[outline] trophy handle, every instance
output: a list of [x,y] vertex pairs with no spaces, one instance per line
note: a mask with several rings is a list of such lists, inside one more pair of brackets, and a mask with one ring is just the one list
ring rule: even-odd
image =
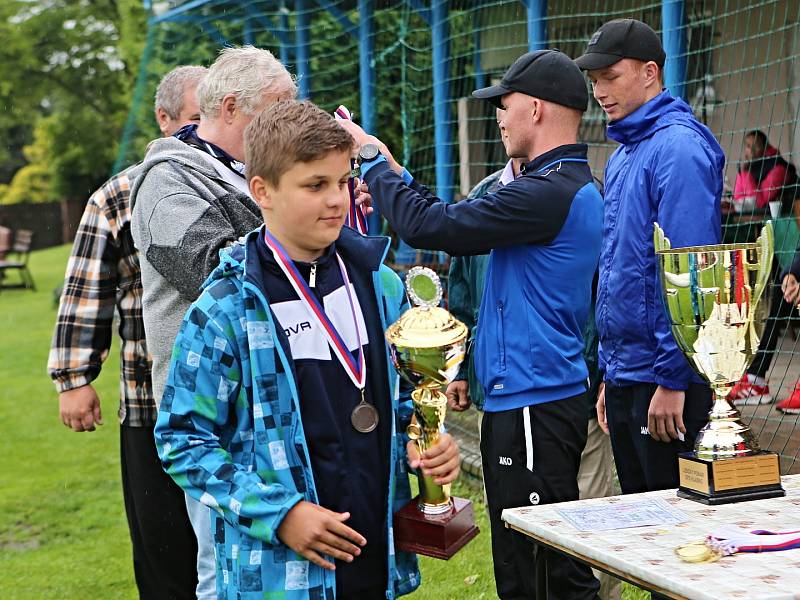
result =
[[663,230],[656,221],[654,223],[654,248],[656,253],[667,250],[671,250],[671,244],[669,239],[665,235]]
[[764,225],[755,243],[759,246],[758,253],[758,273],[756,281],[756,287],[754,295],[753,304],[755,306],[766,288],[768,287],[769,277],[771,271],[774,253],[774,233],[773,226],[771,221],[767,221]]

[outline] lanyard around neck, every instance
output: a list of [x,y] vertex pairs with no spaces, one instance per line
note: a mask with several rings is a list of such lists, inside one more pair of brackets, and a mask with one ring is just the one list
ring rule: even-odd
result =
[[264,233],[264,241],[308,312],[321,329],[331,348],[353,383],[360,390],[364,390],[366,379],[366,369],[365,358],[350,283],[345,265],[338,253],[335,253],[346,291],[357,339],[359,353],[357,362],[353,357],[346,344],[328,316],[317,298],[299,272],[294,262],[287,254],[279,242],[265,228]]

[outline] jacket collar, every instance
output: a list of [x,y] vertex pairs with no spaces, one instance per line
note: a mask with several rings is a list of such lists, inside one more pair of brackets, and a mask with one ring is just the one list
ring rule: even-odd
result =
[[499,184],[503,186],[507,185],[519,176],[514,173],[514,165],[513,163],[514,159],[510,159],[502,171],[499,180]]
[[[390,242],[389,238],[381,236],[363,236],[354,230],[346,226],[341,229],[340,235],[336,242],[336,248],[347,265],[352,265],[359,270],[378,271],[388,251]],[[223,256],[220,264],[209,279],[217,278],[228,274],[232,271],[241,273],[243,280],[250,282],[261,288],[263,279],[261,275],[261,267],[256,246],[259,236],[263,236],[263,226],[247,234],[243,244],[238,244]]]
[[588,148],[587,144],[576,144],[578,143],[558,146],[534,158],[534,159],[523,165],[521,174],[530,174],[535,173],[550,164],[566,158],[586,160]]
[[609,122],[607,129],[608,137],[624,145],[638,142],[671,123],[674,117],[681,118],[694,116],[692,110],[682,99],[673,97],[668,90],[663,90],[660,94],[644,104],[636,110],[622,119]]

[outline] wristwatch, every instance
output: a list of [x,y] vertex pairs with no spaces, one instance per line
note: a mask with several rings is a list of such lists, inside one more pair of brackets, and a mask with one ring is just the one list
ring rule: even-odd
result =
[[358,156],[358,161],[359,165],[363,163],[375,160],[381,153],[379,148],[376,144],[368,143],[361,146]]

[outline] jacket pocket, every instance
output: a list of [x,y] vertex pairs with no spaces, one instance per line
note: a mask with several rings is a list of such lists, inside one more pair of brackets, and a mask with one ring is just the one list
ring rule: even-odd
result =
[[506,350],[505,343],[504,320],[504,306],[502,302],[498,302],[497,307],[497,314],[498,322],[497,326],[499,371],[506,371]]
[[655,340],[655,336],[657,315],[657,310],[663,310],[661,298],[655,294],[657,294],[655,282],[648,283],[646,276],[645,279],[644,302],[646,322],[648,327],[648,335],[650,339]]

